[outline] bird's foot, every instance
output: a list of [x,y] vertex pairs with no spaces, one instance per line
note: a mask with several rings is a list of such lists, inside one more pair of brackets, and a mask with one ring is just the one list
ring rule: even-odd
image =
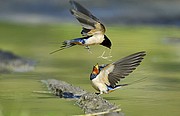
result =
[[92,51],[91,51],[89,46],[85,46],[85,50],[86,48],[90,54],[91,53],[92,55]]
[[96,95],[100,95],[100,93],[95,93]]
[[112,57],[109,53],[109,56],[104,56],[105,52],[106,51],[104,51],[101,56],[100,56],[96,58],[100,58],[108,60],[109,61],[113,61],[109,58],[113,58]]

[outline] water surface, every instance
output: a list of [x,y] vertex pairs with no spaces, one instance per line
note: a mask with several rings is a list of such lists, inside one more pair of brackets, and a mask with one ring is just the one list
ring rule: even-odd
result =
[[[4,50],[11,51],[18,55],[36,60],[37,64],[35,70],[27,73],[16,73],[0,74],[0,116],[38,116],[65,115],[74,115],[83,114],[83,112],[80,108],[76,106],[74,101],[64,99],[60,99],[50,94],[41,94],[33,93],[33,91],[44,91],[48,89],[39,81],[43,79],[50,79],[52,78],[62,80],[85,89],[86,90],[92,92],[96,91],[91,87],[89,77],[93,65],[97,63],[102,64],[111,62],[109,61],[96,58],[106,49],[101,46],[97,46],[91,47],[93,54],[88,53],[88,51],[82,47],[78,46],[68,49],[52,55],[48,54],[52,51],[56,49],[60,46],[61,41],[75,37],[79,37],[80,27],[72,24],[44,25],[21,25],[5,23],[0,23],[0,48]],[[132,53],[140,51],[147,51],[147,55],[141,65],[121,83],[126,83],[134,81],[141,78],[148,77],[142,82],[128,86],[109,94],[103,95],[101,96],[113,103],[120,106],[123,112],[127,116],[179,116],[180,96],[179,87],[180,89],[180,43],[166,42],[166,38],[168,37],[170,42],[172,37],[180,38],[180,29],[176,27],[142,26],[112,26],[108,25],[107,36],[111,39],[113,44],[112,48],[113,62]]]

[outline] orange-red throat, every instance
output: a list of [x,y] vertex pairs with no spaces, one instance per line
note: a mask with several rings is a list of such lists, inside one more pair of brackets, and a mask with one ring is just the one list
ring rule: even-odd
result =
[[95,74],[99,74],[99,65],[97,64],[95,65],[94,65],[92,73]]

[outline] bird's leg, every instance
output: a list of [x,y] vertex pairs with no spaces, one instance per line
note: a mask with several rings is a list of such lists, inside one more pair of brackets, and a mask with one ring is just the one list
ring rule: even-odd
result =
[[98,58],[106,59],[110,61],[112,60],[109,58],[112,58],[111,54],[111,50],[110,49],[109,56],[104,56],[105,52],[106,51],[103,52],[101,56],[97,57]]
[[90,54],[91,53],[92,55],[92,53],[89,46],[85,46],[85,50],[86,48]]
[[99,95],[103,94],[103,91],[98,91],[100,92],[94,94]]

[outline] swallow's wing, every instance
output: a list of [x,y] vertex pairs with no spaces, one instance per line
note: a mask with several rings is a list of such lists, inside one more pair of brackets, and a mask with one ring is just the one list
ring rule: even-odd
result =
[[127,76],[136,69],[137,66],[141,64],[140,63],[143,59],[143,57],[147,54],[144,51],[142,52],[138,52],[133,54],[121,59],[118,61],[113,63],[112,65],[114,66],[113,71],[109,73],[108,78],[110,84],[113,88],[121,79],[125,78],[125,76]]
[[106,84],[106,85],[114,87],[121,79],[125,78],[125,76],[127,76],[136,69],[137,66],[141,64],[140,63],[143,59],[143,57],[147,54],[144,52],[139,52],[134,54],[133,54],[119,60],[118,61],[111,64],[109,64],[100,71],[99,76],[98,76],[100,80]]
[[72,7],[70,10],[71,14],[75,16],[76,18],[81,24],[83,28],[82,32],[80,33],[83,35],[92,35],[96,33],[100,33],[104,34],[105,32],[105,28],[103,24],[101,23],[100,22],[98,18],[97,18],[88,11],[88,10],[78,3],[72,0],[70,0],[70,3]]

